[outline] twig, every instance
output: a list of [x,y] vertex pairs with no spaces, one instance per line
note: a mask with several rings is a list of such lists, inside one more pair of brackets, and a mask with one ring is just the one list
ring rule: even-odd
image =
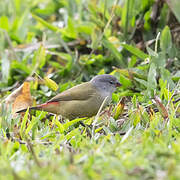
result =
[[31,153],[32,153],[32,155],[34,158],[35,163],[40,167],[42,167],[42,164],[37,157],[34,151],[33,146],[28,138],[27,139],[27,144]]
[[91,124],[93,125],[92,130],[92,138],[94,138],[94,133],[95,135],[94,131],[95,133],[95,127],[97,122],[100,115],[100,113],[108,97],[109,96],[107,96],[102,103],[101,106],[98,111],[97,116],[96,114],[95,119],[93,123]]
[[157,35],[155,42],[155,51],[157,54],[158,42],[160,35],[160,31]]

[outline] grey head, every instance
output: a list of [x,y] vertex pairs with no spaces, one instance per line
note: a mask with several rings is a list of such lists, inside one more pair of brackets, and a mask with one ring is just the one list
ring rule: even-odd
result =
[[103,93],[104,96],[111,96],[114,91],[115,91],[117,87],[121,86],[121,85],[115,76],[110,75],[106,74],[102,74],[104,75],[98,75],[92,78],[90,82],[102,93]]

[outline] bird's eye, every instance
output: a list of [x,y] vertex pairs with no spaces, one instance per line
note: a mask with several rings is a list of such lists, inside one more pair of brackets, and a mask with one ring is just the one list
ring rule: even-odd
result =
[[110,84],[113,84],[113,81],[110,81]]

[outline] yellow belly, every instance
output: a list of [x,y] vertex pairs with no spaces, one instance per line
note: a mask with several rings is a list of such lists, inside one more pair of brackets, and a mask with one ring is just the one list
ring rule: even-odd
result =
[[84,117],[90,117],[96,115],[99,109],[100,108],[103,101],[103,99],[97,98],[92,98],[87,100],[81,101],[63,101],[59,103],[62,104],[62,108],[59,109],[59,114],[60,114],[65,117],[69,119],[79,118]]

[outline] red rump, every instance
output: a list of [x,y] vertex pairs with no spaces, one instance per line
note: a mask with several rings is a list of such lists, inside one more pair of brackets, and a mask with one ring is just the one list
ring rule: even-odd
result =
[[51,104],[52,106],[52,104],[57,105],[60,103],[58,102],[46,102],[48,103],[41,104],[40,107],[47,106]]

